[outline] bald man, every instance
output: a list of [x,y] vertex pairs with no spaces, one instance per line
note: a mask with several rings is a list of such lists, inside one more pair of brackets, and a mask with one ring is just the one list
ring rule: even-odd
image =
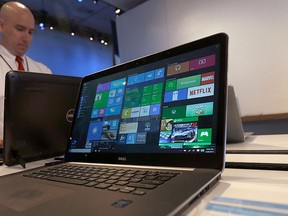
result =
[[[24,5],[18,2],[13,1],[5,3],[1,8],[0,13],[0,31],[1,35],[0,42],[0,148],[4,147],[3,146],[3,127],[4,105],[5,76],[8,71],[13,70],[21,70],[42,73],[51,73],[51,70],[43,64],[39,62],[33,60],[27,56],[25,54],[29,47],[32,40],[32,37],[35,26],[35,22],[34,17],[31,11]],[[20,64],[18,58],[22,64],[23,68],[18,67]],[[17,55],[18,57],[17,62],[16,59]]]

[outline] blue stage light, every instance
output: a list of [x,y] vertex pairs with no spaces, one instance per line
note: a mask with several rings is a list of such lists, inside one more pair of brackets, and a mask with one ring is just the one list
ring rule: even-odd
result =
[[39,28],[42,30],[46,29],[45,28],[45,24],[42,22],[39,23]]

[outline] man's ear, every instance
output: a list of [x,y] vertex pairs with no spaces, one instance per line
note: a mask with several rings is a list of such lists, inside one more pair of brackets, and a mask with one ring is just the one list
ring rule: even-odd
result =
[[4,31],[3,30],[3,27],[4,23],[3,19],[0,18],[0,32]]

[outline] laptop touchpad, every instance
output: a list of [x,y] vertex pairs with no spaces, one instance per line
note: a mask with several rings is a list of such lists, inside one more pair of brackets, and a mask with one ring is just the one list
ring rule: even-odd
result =
[[[28,209],[61,197],[63,197],[71,194],[75,191],[67,189],[64,188],[35,183],[31,185],[26,187],[22,187],[17,190],[1,189],[1,192],[0,203],[5,206],[15,211],[24,211]],[[6,187],[10,189],[11,186]],[[18,186],[13,186],[16,187]]]

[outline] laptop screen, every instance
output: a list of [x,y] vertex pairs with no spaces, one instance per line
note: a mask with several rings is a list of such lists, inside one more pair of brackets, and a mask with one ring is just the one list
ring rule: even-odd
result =
[[[67,151],[71,155],[86,155],[81,158],[100,155],[105,156],[110,154],[119,155],[117,159],[121,161],[121,155],[175,155],[212,155],[223,151],[224,140],[220,139],[222,148],[218,149],[219,133],[223,135],[223,131],[225,120],[225,107],[223,107],[224,113],[219,114],[219,107],[225,104],[225,91],[220,92],[221,84],[225,90],[226,82],[225,65],[220,65],[226,62],[224,52],[226,48],[218,41],[211,41],[205,47],[200,43],[191,43],[121,65],[86,77],[83,81],[74,120],[73,127]],[[124,161],[128,159],[122,157]],[[219,127],[220,119],[222,121]]]

